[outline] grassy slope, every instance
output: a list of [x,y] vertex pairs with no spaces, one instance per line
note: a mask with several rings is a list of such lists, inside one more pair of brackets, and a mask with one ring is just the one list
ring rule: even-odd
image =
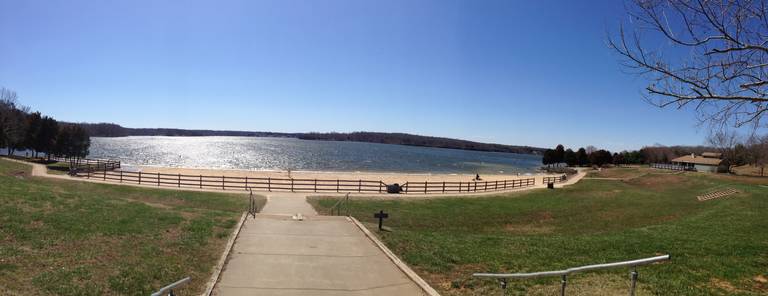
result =
[[[740,182],[736,179],[714,177],[697,174],[674,175],[658,172],[628,181],[600,180],[584,180],[573,186],[552,191],[545,189],[486,198],[465,198],[410,201],[353,201],[350,207],[354,217],[373,224],[372,213],[382,209],[390,212],[390,219],[385,223],[395,231],[379,234],[389,247],[446,295],[489,294],[498,289],[493,281],[471,278],[473,272],[514,272],[552,270],[587,264],[633,259],[668,253],[673,255],[673,262],[640,268],[640,284],[646,294],[681,295],[742,294],[746,295],[768,293],[768,237],[768,187]],[[588,294],[625,294],[628,283],[626,269],[573,276],[569,289],[583,289]],[[551,278],[543,280],[524,280],[511,282],[510,290],[553,294],[559,280]],[[745,192],[731,198],[700,202],[695,199],[697,195],[722,187],[736,188]],[[314,204],[322,210],[332,205],[334,201],[321,199]],[[593,287],[609,282],[607,290]]]
[[147,295],[153,290],[186,276],[192,276],[193,282],[185,294],[200,293],[233,228],[247,204],[247,199],[239,195],[174,191],[45,179],[29,177],[30,167],[0,159],[0,261],[0,295],[22,295],[48,294],[57,295]]
[[651,169],[641,168],[643,169],[633,168],[612,168],[610,169],[605,169],[598,171],[589,171],[588,177],[605,178],[632,178],[640,176],[652,170]]

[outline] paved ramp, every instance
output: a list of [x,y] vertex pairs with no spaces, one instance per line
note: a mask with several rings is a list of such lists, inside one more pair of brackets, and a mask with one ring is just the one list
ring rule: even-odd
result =
[[[306,203],[304,196],[270,196],[262,214],[246,221],[236,241],[221,277],[214,290],[215,295],[423,295],[422,290],[393,263],[352,221],[345,217],[316,216],[313,209]],[[297,212],[305,215],[304,221],[295,221],[291,216]],[[275,212],[296,210],[293,214]]]

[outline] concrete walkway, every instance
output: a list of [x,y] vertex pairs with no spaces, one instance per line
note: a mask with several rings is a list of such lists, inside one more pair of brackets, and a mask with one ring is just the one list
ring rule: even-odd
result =
[[[225,296],[238,295],[425,295],[422,289],[410,278],[347,217],[318,216],[302,194],[281,193],[269,194],[267,203],[261,213],[246,221],[235,242],[219,281],[212,294]],[[302,221],[292,218],[300,213],[304,216]]]
[[292,215],[299,213],[306,216],[313,215],[317,215],[317,213],[312,206],[308,203],[305,194],[285,192],[271,192],[266,194],[267,202],[263,209],[259,212],[262,214]]

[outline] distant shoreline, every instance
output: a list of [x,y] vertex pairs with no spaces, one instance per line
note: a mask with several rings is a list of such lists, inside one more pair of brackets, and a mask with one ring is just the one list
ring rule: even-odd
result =
[[256,132],[244,131],[212,130],[193,130],[170,128],[129,128],[109,123],[80,123],[89,133],[93,137],[106,137],[110,138],[134,136],[198,137],[221,136],[248,137],[266,137],[293,138],[305,140],[337,141],[344,142],[357,142],[440,148],[475,151],[511,153],[541,155],[546,148],[477,142],[458,139],[417,135],[402,133],[365,132],[339,133],[332,132],[328,133],[317,133],[313,132],[305,133]]

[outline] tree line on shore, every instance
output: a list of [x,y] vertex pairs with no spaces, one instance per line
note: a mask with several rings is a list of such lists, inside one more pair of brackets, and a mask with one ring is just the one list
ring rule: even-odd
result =
[[570,148],[566,149],[563,145],[557,145],[555,149],[548,149],[543,152],[542,163],[548,166],[558,166],[561,164],[565,164],[569,166],[584,166],[595,165],[600,166],[614,162],[613,156],[609,151],[589,146],[586,148],[580,148],[575,151]]
[[454,149],[480,151],[528,154],[538,154],[543,152],[542,148],[489,143],[483,143],[465,140],[440,137],[425,136],[402,133],[360,132],[353,132],[351,133],[306,133],[298,134],[299,139],[311,140],[342,141],[362,142],[388,144]]
[[589,146],[577,150],[567,149],[562,145],[558,145],[553,149],[548,149],[543,152],[542,164],[549,166],[557,166],[564,164],[571,166],[603,166],[607,164],[619,165],[626,164],[668,163],[673,159],[681,156],[693,154],[700,155],[705,152],[716,152],[721,154],[723,161],[727,167],[750,165],[762,167],[768,162],[768,135],[758,136],[742,137],[732,132],[722,131],[713,132],[707,139],[709,146],[648,146],[638,150],[626,151],[611,153],[610,151]]
[[31,112],[29,107],[19,104],[16,92],[5,88],[0,88],[0,148],[5,148],[8,155],[13,155],[16,151],[31,150],[33,158],[42,153],[47,157],[56,156],[71,158],[83,158],[87,156],[90,146],[90,138],[87,130],[77,124],[60,122],[49,116],[43,115],[39,112]]

